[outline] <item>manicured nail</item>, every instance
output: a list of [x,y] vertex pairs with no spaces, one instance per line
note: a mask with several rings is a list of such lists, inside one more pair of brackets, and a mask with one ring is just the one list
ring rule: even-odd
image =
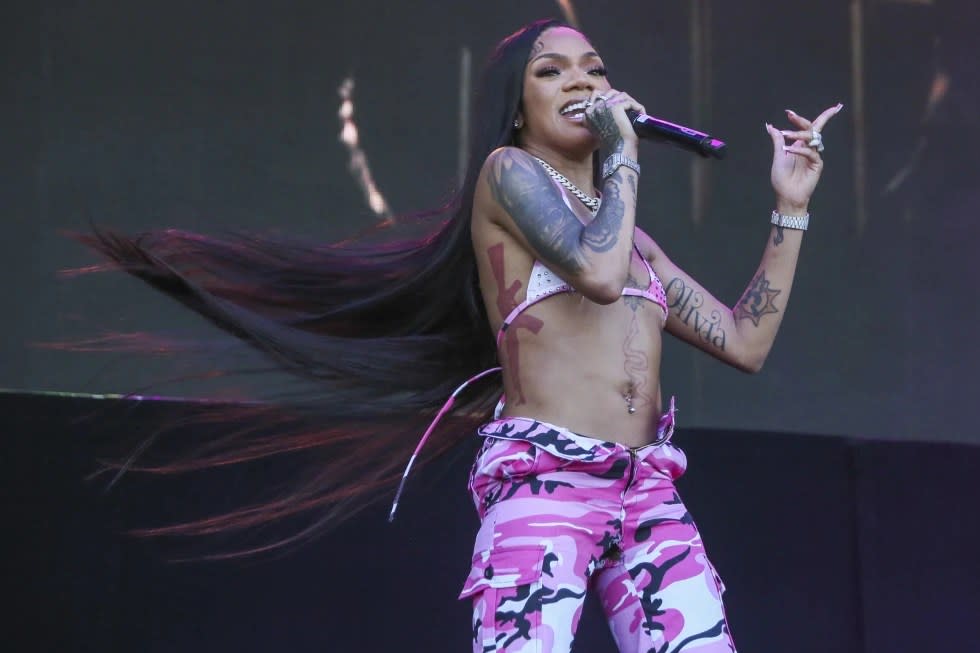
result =
[[780,133],[781,134],[784,136],[790,136],[792,132],[791,132],[787,130],[781,130]]
[[765,128],[768,133],[772,127],[768,122],[766,123],[765,124]]
[[843,103],[839,103],[835,108],[835,113],[839,113],[843,108],[844,107]]
[[785,109],[786,113],[790,114],[791,115],[797,115],[796,112],[791,109]]

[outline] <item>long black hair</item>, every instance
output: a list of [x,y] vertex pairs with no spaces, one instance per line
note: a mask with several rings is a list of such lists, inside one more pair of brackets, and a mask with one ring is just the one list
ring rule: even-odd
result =
[[[303,455],[306,472],[290,489],[256,504],[198,520],[143,531],[150,534],[210,534],[301,516],[303,525],[291,535],[235,553],[252,553],[316,535],[390,493],[419,435],[454,388],[474,374],[496,364],[496,350],[479,291],[476,263],[471,241],[471,216],[476,182],[485,159],[495,148],[515,144],[514,121],[520,110],[526,65],[534,42],[548,28],[564,25],[554,19],[532,22],[500,42],[487,63],[475,98],[468,166],[462,185],[447,204],[414,220],[430,227],[418,238],[377,242],[376,234],[336,244],[311,245],[251,235],[217,238],[171,229],[128,236],[101,228],[80,238],[120,268],[174,298],[273,362],[271,367],[308,381],[308,392],[276,397],[275,401],[239,404],[207,413],[209,421],[251,425],[235,428],[189,451],[154,459],[152,447],[140,446],[140,454],[109,465],[113,470],[176,473],[287,454]],[[500,392],[499,382],[484,382],[463,395],[427,447],[422,463],[435,459],[472,434]]]

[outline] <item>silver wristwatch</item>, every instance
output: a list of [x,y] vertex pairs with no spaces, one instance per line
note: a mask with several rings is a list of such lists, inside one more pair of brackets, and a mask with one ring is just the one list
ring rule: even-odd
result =
[[772,213],[771,223],[779,227],[807,231],[810,214],[808,213],[802,216],[789,216],[781,214],[775,210]]
[[608,178],[621,166],[627,167],[635,171],[639,175],[641,171],[640,166],[638,162],[619,153],[615,153],[606,158],[602,167],[602,176],[603,180]]

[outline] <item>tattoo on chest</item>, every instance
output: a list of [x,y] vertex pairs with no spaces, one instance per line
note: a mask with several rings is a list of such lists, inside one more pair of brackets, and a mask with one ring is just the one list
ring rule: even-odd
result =
[[[643,298],[635,295],[623,295],[624,304],[631,309],[634,313],[642,307]],[[642,289],[637,279],[630,273],[627,277],[626,286],[635,289]]]
[[[526,402],[521,383],[518,330],[526,329],[537,335],[544,325],[543,321],[522,311],[505,330],[502,342],[502,351],[497,353],[504,357],[505,368],[509,371],[517,397],[512,398],[516,406]],[[521,280],[515,280],[508,286],[505,279],[504,247],[501,242],[488,248],[487,253],[497,290],[496,305],[501,317],[505,318],[518,305],[517,296],[523,286]]]
[[724,351],[726,343],[726,332],[721,326],[722,314],[717,310],[712,310],[706,315],[700,310],[706,301],[703,294],[687,284],[679,277],[671,280],[666,287],[667,302],[670,313],[678,317],[685,325],[692,327],[701,341]]
[[735,320],[746,319],[751,320],[755,326],[759,326],[761,318],[768,314],[774,314],[780,312],[774,303],[774,299],[780,294],[782,290],[772,288],[769,281],[765,277],[765,271],[761,269],[754,278],[740,300],[734,311]]

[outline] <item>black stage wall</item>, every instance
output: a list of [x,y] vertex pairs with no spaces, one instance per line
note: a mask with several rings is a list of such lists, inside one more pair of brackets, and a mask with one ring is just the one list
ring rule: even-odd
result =
[[[414,477],[394,526],[386,523],[386,506],[379,505],[328,536],[281,557],[243,562],[171,563],[166,559],[241,544],[244,540],[173,542],[134,539],[121,534],[124,529],[184,519],[239,502],[257,487],[271,485],[289,469],[263,466],[161,482],[129,477],[107,495],[100,484],[80,480],[95,467],[92,450],[135,431],[143,433],[201,407],[169,402],[115,402],[18,395],[0,396],[5,451],[2,462],[8,608],[4,613],[4,651],[37,651],[366,653],[396,651],[452,653],[468,650],[469,606],[454,600],[466,572],[476,520],[464,486],[475,440],[444,464]],[[691,467],[679,485],[727,587],[729,619],[742,652],[877,653],[974,650],[980,601],[980,526],[974,504],[980,493],[980,449],[966,445],[899,443],[773,433],[680,429],[674,441],[688,453]],[[586,653],[615,651],[596,605],[588,605],[575,650]]]

